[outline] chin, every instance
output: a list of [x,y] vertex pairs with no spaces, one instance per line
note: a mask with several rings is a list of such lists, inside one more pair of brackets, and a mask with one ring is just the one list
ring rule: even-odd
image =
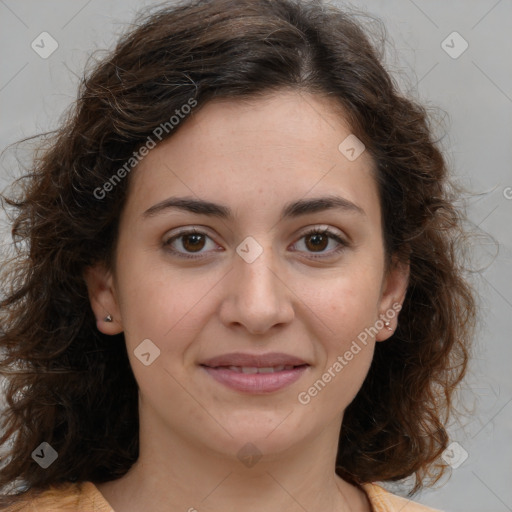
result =
[[[304,422],[300,423],[293,419],[294,414],[283,408],[283,412],[271,411],[263,413],[251,412],[237,414],[228,421],[223,421],[222,425],[233,437],[223,436],[226,442],[224,448],[230,453],[237,452],[247,445],[255,445],[254,451],[259,451],[263,454],[281,453],[288,449],[305,437],[304,428]],[[252,447],[246,447],[250,451]]]

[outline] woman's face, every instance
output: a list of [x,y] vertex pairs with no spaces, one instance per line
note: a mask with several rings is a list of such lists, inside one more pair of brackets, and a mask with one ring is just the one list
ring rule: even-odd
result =
[[[100,330],[109,334],[124,331],[131,364],[140,390],[141,432],[188,441],[197,447],[235,456],[253,444],[262,454],[288,451],[319,438],[321,431],[332,439],[338,435],[343,413],[360,388],[371,364],[375,343],[393,334],[379,320],[380,316],[396,327],[397,303],[402,303],[407,279],[405,269],[386,272],[379,201],[370,155],[350,139],[339,147],[352,132],[327,98],[284,91],[252,102],[212,101],[191,116],[173,137],[155,146],[133,172],[127,201],[120,220],[115,276],[100,267],[86,277]],[[115,318],[111,324],[100,320],[108,312]]]

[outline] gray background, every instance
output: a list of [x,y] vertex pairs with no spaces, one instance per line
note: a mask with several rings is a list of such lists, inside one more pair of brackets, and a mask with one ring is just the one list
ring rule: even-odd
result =
[[[469,225],[493,237],[499,247],[486,237],[474,245],[474,253],[483,270],[472,277],[480,293],[481,312],[472,365],[461,392],[460,401],[468,410],[461,423],[452,424],[450,437],[468,453],[468,458],[435,488],[416,495],[413,499],[448,512],[512,512],[512,382],[510,366],[512,359],[512,190],[512,129],[512,0],[433,1],[419,0],[361,0],[351,4],[354,8],[365,10],[383,20],[392,43],[387,59],[388,68],[394,73],[403,90],[432,107],[440,107],[446,114],[441,143],[458,182],[470,190],[467,198]],[[0,37],[3,51],[0,69],[0,149],[24,137],[55,128],[63,111],[75,99],[77,84],[87,57],[95,49],[111,48],[121,29],[133,21],[136,10],[155,2],[108,0],[59,1],[39,0],[0,0]],[[50,33],[60,46],[50,57],[43,59],[31,47],[32,41],[43,31]],[[448,55],[440,44],[455,30],[468,42],[469,48],[456,59]],[[1,156],[0,189],[11,181],[16,172],[12,150]],[[461,40],[447,39],[453,53],[461,48]],[[8,227],[2,217],[2,240],[6,240]],[[403,488],[395,484],[387,487],[400,494]]]

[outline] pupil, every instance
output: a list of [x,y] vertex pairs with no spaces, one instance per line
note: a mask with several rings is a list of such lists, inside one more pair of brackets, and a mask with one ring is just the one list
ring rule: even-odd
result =
[[[193,249],[200,250],[204,245],[204,240],[202,240],[203,236],[204,235],[196,234],[192,234],[186,236],[183,243],[185,249],[189,250],[190,249],[195,250]],[[191,239],[193,241],[190,243]]]
[[327,238],[325,235],[321,234],[313,234],[308,237],[309,240],[312,241],[312,248],[314,249],[318,249],[323,250],[327,246],[326,242],[328,242]]

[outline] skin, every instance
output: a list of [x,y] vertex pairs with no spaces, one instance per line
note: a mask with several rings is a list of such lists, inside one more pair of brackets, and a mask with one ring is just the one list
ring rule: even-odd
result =
[[[259,511],[371,511],[365,492],[335,475],[335,456],[344,410],[357,394],[369,369],[376,342],[383,342],[393,333],[384,326],[306,406],[296,399],[347,351],[355,338],[395,304],[404,302],[409,269],[395,264],[386,269],[379,201],[371,157],[366,151],[350,162],[337,147],[351,132],[332,99],[293,91],[281,91],[253,101],[212,101],[196,111],[171,138],[153,148],[132,173],[128,198],[121,217],[114,271],[100,264],[88,269],[85,275],[99,330],[109,335],[124,331],[131,364],[139,386],[140,458],[123,478],[97,486],[115,510],[127,512],[142,510]],[[205,359],[230,352],[261,353],[282,352],[303,358],[310,366],[295,384],[269,394],[248,394],[230,389],[212,379],[198,364]],[[207,200],[231,208],[232,220],[170,208],[145,218],[144,211],[172,196]],[[336,194],[357,205],[364,213],[349,209],[328,209],[280,221],[281,211],[288,202]],[[207,235],[196,249],[203,258],[187,259],[172,254],[170,247],[183,254],[197,254],[185,237],[164,245],[180,229],[193,227]],[[328,228],[349,243],[341,252],[334,238],[317,249],[303,233],[309,228]],[[262,247],[263,253],[249,264],[236,253],[237,246],[249,235]],[[143,339],[151,339],[161,354],[147,367],[133,353]],[[236,454],[249,442],[263,457],[249,468]],[[103,321],[106,314],[112,315],[113,323]],[[395,329],[397,317],[389,320]]]

